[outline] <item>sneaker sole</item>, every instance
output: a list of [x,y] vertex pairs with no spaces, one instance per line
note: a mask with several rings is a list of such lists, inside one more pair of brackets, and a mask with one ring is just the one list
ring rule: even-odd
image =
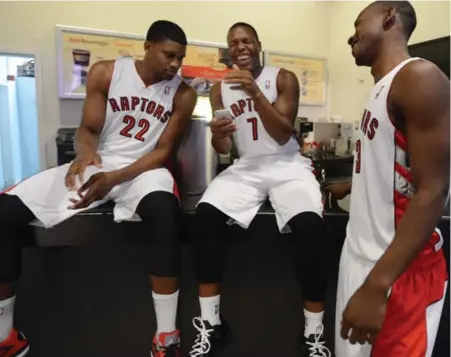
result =
[[27,346],[28,347],[19,354],[14,357],[23,357],[27,355],[30,349],[30,348],[31,347]]

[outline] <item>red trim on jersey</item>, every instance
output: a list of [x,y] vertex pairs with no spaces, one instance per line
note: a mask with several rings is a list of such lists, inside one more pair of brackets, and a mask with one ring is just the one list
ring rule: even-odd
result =
[[400,163],[395,162],[395,172],[396,172],[400,175],[411,184],[412,180],[411,174],[408,170],[408,169],[399,164]]
[[406,210],[410,201],[410,199],[399,192],[398,191],[394,190],[394,201],[395,221],[395,227],[397,227],[400,221],[405,213]]
[[[371,350],[371,357],[425,357],[428,346],[427,336],[437,332],[433,330],[439,326],[427,326],[428,312],[427,308],[440,300],[444,299],[444,288],[448,277],[445,258],[442,251],[426,256],[422,256],[416,259],[411,265],[393,284],[387,303],[383,325]],[[433,328],[429,332],[428,328]]]
[[407,140],[404,134],[397,129],[395,129],[395,145],[399,147],[406,152],[407,152]]
[[[393,191],[394,215],[394,226],[396,231],[399,223],[403,217],[405,213],[410,202],[410,198],[401,193],[396,190],[396,177],[393,177],[393,182],[394,186]],[[425,246],[420,254],[425,254],[436,251],[438,243],[443,239],[440,234],[434,231],[431,236],[429,240]],[[395,150],[394,165],[394,174],[398,174],[411,184],[412,182],[412,177],[410,172],[408,169],[397,162],[396,154]],[[394,143],[402,149],[407,153],[407,141],[404,135],[399,131],[395,129]]]
[[13,189],[21,183],[28,179],[29,178],[34,176],[33,174],[32,176],[24,178],[24,179],[13,185],[1,191],[0,190],[0,195],[6,194],[7,193]]
[[1,191],[0,190],[0,195],[6,194],[6,193],[10,191],[18,185],[19,184],[15,184],[15,185],[9,187]]

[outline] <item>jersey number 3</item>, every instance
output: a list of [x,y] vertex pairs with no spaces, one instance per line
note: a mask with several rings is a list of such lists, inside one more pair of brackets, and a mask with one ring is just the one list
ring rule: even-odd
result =
[[361,170],[361,152],[362,148],[361,145],[361,141],[360,139],[356,141],[355,146],[355,153],[356,157],[355,162],[355,173],[359,174]]
[[[120,131],[120,135],[131,138],[133,136],[130,132],[135,126],[136,122],[135,118],[129,115],[125,115],[123,119],[123,123],[127,125]],[[144,119],[139,120],[138,125],[139,128],[141,128],[134,136],[135,139],[144,142],[145,140],[144,136],[147,132],[149,130],[150,124],[148,120],[143,118]]]
[[254,118],[249,118],[248,117],[247,122],[251,124],[252,128],[252,136],[254,141],[258,140],[258,125],[257,118],[253,117]]

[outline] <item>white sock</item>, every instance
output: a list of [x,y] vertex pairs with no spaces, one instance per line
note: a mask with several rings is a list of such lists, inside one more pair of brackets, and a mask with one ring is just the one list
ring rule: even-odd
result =
[[0,343],[8,338],[12,328],[13,324],[13,316],[14,308],[15,296],[8,299],[0,301]]
[[324,312],[316,313],[308,311],[304,309],[305,323],[305,327],[304,336],[307,337],[318,332],[317,328],[322,325],[322,323]]
[[199,297],[201,312],[201,319],[209,322],[213,326],[221,324],[219,311],[220,303],[220,295],[210,297]]
[[172,332],[176,330],[176,319],[178,300],[179,291],[176,291],[175,293],[167,295],[163,295],[152,292],[157,323],[157,334],[162,333],[167,333]]

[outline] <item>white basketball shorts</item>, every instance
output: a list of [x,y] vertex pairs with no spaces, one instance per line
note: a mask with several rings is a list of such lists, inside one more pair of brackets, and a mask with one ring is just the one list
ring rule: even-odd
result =
[[[165,167],[148,171],[129,181],[116,186],[103,200],[94,202],[88,207],[84,209],[72,210],[67,208],[72,204],[70,198],[79,199],[76,191],[69,191],[65,185],[65,176],[70,164],[66,164],[61,166],[49,169],[28,178],[5,192],[11,195],[17,195],[33,213],[46,229],[54,226],[82,211],[94,208],[110,200],[115,201],[114,218],[116,222],[131,220],[140,220],[135,214],[136,208],[143,197],[152,192],[159,191],[164,191],[172,193],[176,192],[176,184],[170,172]],[[103,158],[102,167],[88,166],[83,177],[86,182],[92,174],[117,169],[113,158],[107,159]]]
[[209,203],[230,217],[233,222],[247,229],[261,206],[268,197],[275,211],[278,227],[281,232],[289,232],[288,222],[296,215],[303,212],[314,212],[322,217],[323,211],[322,195],[319,184],[314,175],[310,160],[297,153],[289,155],[277,155],[265,157],[240,159],[217,176],[210,184],[199,203],[204,202]]
[[335,352],[336,357],[431,357],[434,347],[443,307],[447,285],[447,277],[446,262],[442,251],[425,254],[421,254],[391,287],[387,302],[387,306],[383,326],[373,345],[350,344],[348,340],[343,340],[340,335],[342,316],[349,300],[355,292],[363,283],[374,266],[374,263],[364,260],[353,251],[349,244],[345,241],[341,256],[338,281],[336,305]]

